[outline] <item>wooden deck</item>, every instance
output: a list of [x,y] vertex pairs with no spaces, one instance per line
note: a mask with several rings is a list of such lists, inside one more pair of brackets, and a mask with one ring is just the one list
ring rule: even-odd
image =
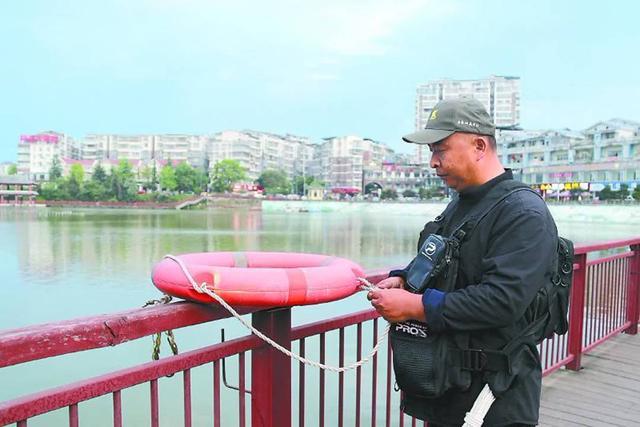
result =
[[543,427],[556,426],[640,426],[640,335],[632,335],[620,334],[597,347],[582,358],[583,369],[579,372],[560,370],[543,379],[542,396],[539,425]]

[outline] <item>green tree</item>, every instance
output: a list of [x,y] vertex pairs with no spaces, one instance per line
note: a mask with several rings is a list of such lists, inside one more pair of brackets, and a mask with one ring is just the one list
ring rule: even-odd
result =
[[636,201],[640,201],[640,185],[637,185],[634,190],[632,194],[632,196]]
[[200,178],[196,170],[191,166],[185,162],[181,162],[175,169],[175,175],[177,186],[177,190],[183,192],[199,192],[200,186]]
[[8,169],[8,175],[16,175],[17,173],[17,166],[15,164],[11,164]]
[[598,196],[600,200],[609,200],[615,198],[615,196],[609,185],[607,185],[600,191]]
[[197,193],[204,192],[207,188],[208,179],[209,179],[207,174],[205,170],[199,169],[195,169],[195,187],[193,191]]
[[94,167],[93,173],[91,179],[103,185],[103,186],[106,185],[108,181],[108,177],[106,172],[103,166],[99,163]]
[[426,199],[430,199],[434,197],[443,196],[443,194],[441,190],[436,187],[421,187],[419,190],[419,197],[424,200]]
[[50,181],[54,181],[62,177],[62,172],[63,172],[61,164],[59,159],[57,155],[53,157],[53,158],[51,166],[49,170],[49,179]]
[[322,181],[316,180],[316,178],[312,176],[308,176],[304,177],[299,175],[294,178],[293,183],[293,193],[300,195],[304,195],[305,189],[311,185],[320,186],[324,186],[324,183]]
[[257,181],[264,189],[264,194],[289,194],[291,189],[291,184],[284,171],[271,169],[269,170],[265,170],[260,176]]
[[80,192],[79,197],[81,200],[90,201],[98,201],[108,199],[109,195],[107,190],[105,186],[101,183],[96,180],[91,179],[84,183]]
[[116,199],[120,201],[128,201],[134,198],[136,191],[136,184],[132,166],[130,162],[126,160],[121,160],[116,168],[111,170],[111,186]]
[[397,193],[398,192],[394,189],[387,189],[383,190],[380,197],[382,198],[380,199],[386,200],[384,199],[396,200],[398,196]]
[[40,186],[38,198],[45,200],[65,200],[71,198],[68,192],[67,187],[63,179],[59,179],[57,180],[44,183]]
[[168,191],[172,191],[177,188],[177,184],[175,172],[174,168],[168,163],[161,169],[160,174],[159,181],[161,189]]
[[247,178],[245,168],[236,160],[226,159],[216,163],[211,174],[211,189],[215,192],[221,192],[230,191],[234,183],[246,180]]
[[144,188],[149,191],[158,191],[158,185],[159,181],[155,161],[152,167],[146,166],[143,168],[140,174],[140,178],[142,179]]
[[624,200],[629,194],[629,186],[626,184],[622,184],[620,185],[620,189],[618,192],[618,198],[622,200]]
[[412,198],[417,196],[418,194],[414,191],[410,189],[406,189],[408,190],[403,191],[402,195],[406,198]]
[[143,182],[144,187],[148,189],[152,189],[153,188],[152,177],[152,168],[148,166],[145,166],[140,172],[140,177]]
[[80,164],[73,164],[70,169],[69,176],[66,183],[68,190],[70,196],[75,199],[79,198],[83,184],[84,178],[84,167]]
[[296,176],[293,180],[293,193],[300,195],[304,195],[304,189],[306,185],[306,181],[304,177],[300,176]]

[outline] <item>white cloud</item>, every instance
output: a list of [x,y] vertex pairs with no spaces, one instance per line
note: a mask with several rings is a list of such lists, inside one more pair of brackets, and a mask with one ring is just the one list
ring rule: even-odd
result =
[[[396,34],[413,22],[420,20],[427,25],[437,19],[443,19],[453,13],[457,8],[454,3],[440,4],[430,0],[366,0],[352,1],[328,0],[320,4],[307,2],[305,16],[295,25],[295,30],[301,40],[313,49],[307,64],[308,71],[306,78],[313,80],[339,80],[341,68],[349,62],[350,58],[366,56],[382,56],[394,48],[393,39]],[[331,79],[320,77],[331,75]]]
[[389,47],[387,39],[400,29],[404,23],[418,17],[433,2],[426,0],[408,0],[404,1],[382,0],[361,2],[339,2],[327,12],[326,29],[322,32],[327,36],[324,46],[329,51],[343,55],[383,55]]

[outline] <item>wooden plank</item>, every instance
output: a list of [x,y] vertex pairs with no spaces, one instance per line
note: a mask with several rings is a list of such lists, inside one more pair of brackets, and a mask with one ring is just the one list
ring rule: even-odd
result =
[[543,379],[542,398],[539,422],[541,426],[623,426],[640,425],[640,337],[632,335],[621,334],[597,347],[583,357],[583,369],[577,372],[561,370]]

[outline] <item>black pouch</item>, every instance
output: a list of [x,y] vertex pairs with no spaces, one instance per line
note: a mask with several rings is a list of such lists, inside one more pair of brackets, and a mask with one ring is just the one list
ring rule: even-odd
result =
[[424,293],[424,291],[432,282],[436,278],[445,270],[450,258],[451,247],[449,239],[437,234],[429,234],[423,243],[412,263],[407,273],[406,282],[408,290],[414,293]]
[[449,354],[455,347],[452,336],[448,334],[431,334],[425,323],[414,321],[407,321],[391,325],[390,340],[393,353],[393,366],[398,387],[404,392],[410,395],[426,398],[436,398],[441,396],[451,388],[466,390],[471,385],[471,375],[469,371],[464,371],[449,363]]

